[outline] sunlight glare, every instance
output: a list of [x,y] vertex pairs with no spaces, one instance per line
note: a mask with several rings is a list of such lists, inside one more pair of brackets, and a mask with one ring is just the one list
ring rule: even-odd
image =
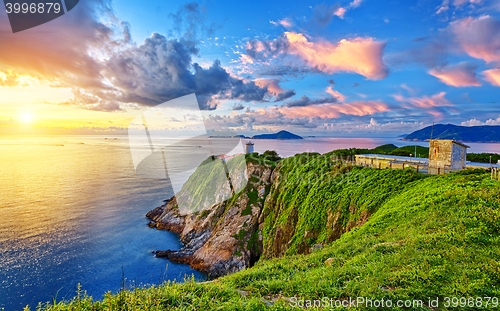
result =
[[23,123],[27,124],[32,123],[34,118],[32,113],[26,112],[21,115],[22,124]]

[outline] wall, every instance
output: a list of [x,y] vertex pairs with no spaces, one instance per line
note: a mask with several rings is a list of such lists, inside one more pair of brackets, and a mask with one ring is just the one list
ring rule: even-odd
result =
[[456,144],[452,144],[451,163],[450,169],[455,170],[461,170],[466,168],[466,148],[460,145]]

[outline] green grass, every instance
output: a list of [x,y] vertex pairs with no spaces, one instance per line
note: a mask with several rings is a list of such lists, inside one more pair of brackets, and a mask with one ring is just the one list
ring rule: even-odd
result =
[[[361,296],[376,299],[420,299],[426,302],[429,298],[460,297],[500,297],[500,182],[490,180],[490,173],[483,170],[468,170],[444,175],[423,177],[410,170],[380,170],[346,166],[340,163],[320,164],[322,157],[317,154],[306,154],[310,157],[292,165],[290,158],[282,160],[277,168],[284,174],[299,171],[307,177],[324,167],[323,173],[340,172],[363,173],[367,180],[361,185],[332,185],[319,183],[301,183],[291,175],[281,181],[278,188],[270,191],[268,199],[276,204],[266,219],[267,243],[272,243],[273,229],[282,224],[291,215],[296,215],[295,232],[287,255],[281,258],[261,259],[253,267],[208,283],[196,283],[191,279],[181,283],[168,282],[162,285],[126,290],[116,294],[107,294],[100,302],[81,294],[72,301],[56,303],[52,306],[42,306],[42,310],[213,310],[283,310],[291,308],[284,298],[296,297],[309,299],[357,297]],[[363,210],[371,213],[369,220],[360,227],[355,227],[334,241],[328,241],[325,215],[332,211],[344,214],[344,225],[357,218]],[[299,254],[296,241],[304,238],[304,231],[319,230],[312,244],[322,240],[325,246],[309,254]],[[277,303],[271,304],[272,297],[283,297]],[[324,264],[330,258],[331,265]]]
[[410,156],[410,153],[413,157],[428,158],[429,156],[429,149],[428,147],[416,146],[416,155],[415,152],[415,145],[411,145],[413,146],[407,146],[401,147],[391,151],[389,154],[391,155],[402,156]]

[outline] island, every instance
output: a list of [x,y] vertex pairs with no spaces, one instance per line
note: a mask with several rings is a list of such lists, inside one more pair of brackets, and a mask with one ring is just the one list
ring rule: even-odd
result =
[[447,139],[472,143],[476,142],[485,143],[500,143],[500,126],[489,125],[481,126],[461,126],[450,124],[437,124],[435,125],[426,127],[420,130],[414,132],[402,138],[402,140],[409,141],[424,141],[430,139]]
[[251,138],[256,139],[277,139],[281,140],[294,139],[303,139],[302,137],[287,131],[284,130],[280,131],[280,132],[272,134],[264,134],[256,135]]

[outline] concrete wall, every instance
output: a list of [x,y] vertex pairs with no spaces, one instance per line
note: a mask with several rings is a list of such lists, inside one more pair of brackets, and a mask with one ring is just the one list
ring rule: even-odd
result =
[[452,141],[448,141],[432,140],[430,141],[429,160],[429,168],[442,168],[440,169],[449,168],[451,165]]
[[442,174],[454,171],[461,170],[466,168],[466,147],[456,143],[451,140],[430,140],[429,161],[429,174]]
[[462,170],[466,168],[466,148],[460,145],[454,143],[452,144],[451,163],[451,167],[449,167],[453,170]]

